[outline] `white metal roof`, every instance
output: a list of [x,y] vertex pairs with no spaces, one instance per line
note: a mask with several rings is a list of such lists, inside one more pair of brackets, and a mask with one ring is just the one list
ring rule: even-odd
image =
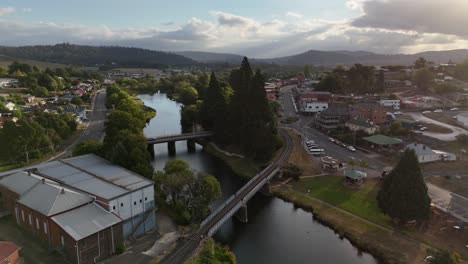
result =
[[94,203],[91,203],[84,206],[80,207],[68,212],[52,217],[52,220],[56,223],[74,239],[78,241],[91,235],[97,232],[101,231],[122,221],[121,219],[112,213],[107,212],[103,209]]

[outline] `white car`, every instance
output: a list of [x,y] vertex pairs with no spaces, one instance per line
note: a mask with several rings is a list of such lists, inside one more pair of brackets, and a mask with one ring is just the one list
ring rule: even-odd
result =
[[348,146],[348,150],[352,151],[353,152],[357,151],[356,150],[353,146]]
[[330,140],[328,141],[335,142],[335,139],[330,137],[328,139]]
[[430,128],[425,127],[421,127],[420,130],[421,131],[425,131],[429,129]]
[[456,107],[454,108],[449,109],[452,111],[458,111],[460,109]]
[[392,113],[395,115],[401,115],[403,113],[399,111]]
[[444,111],[441,109],[437,109],[432,112],[436,113],[440,113]]
[[428,114],[432,112],[428,110],[427,111],[423,111],[422,114]]

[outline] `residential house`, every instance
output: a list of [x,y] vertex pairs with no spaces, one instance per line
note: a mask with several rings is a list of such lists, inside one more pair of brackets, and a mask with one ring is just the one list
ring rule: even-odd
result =
[[19,252],[21,248],[14,243],[9,241],[0,241],[0,264],[17,264],[22,263],[19,254]]
[[406,146],[406,149],[409,149],[414,150],[419,162],[422,163],[432,162],[437,161],[452,161],[456,160],[456,155],[449,153],[437,150],[433,150],[427,146],[423,144],[415,143],[413,143]]
[[303,91],[305,92],[299,94],[298,98],[298,102],[300,107],[300,111],[303,113],[318,113],[323,111],[328,108],[328,104],[332,101],[332,94],[328,92],[314,91]]
[[384,124],[388,122],[388,120],[387,113],[384,107],[377,103],[358,103],[351,106],[351,117],[356,119],[360,119],[367,120],[372,123],[376,125]]
[[12,85],[14,85],[18,83],[18,79],[10,78],[0,78],[0,88],[8,87]]
[[371,135],[375,134],[378,130],[378,127],[372,124],[372,123],[365,120],[359,119],[349,119],[345,124],[345,126],[349,128],[350,130],[355,132],[358,131],[363,131],[368,134]]
[[379,102],[381,106],[393,109],[394,110],[399,110],[400,108],[400,102],[402,102],[398,99],[381,99]]
[[343,103],[330,103],[327,109],[321,112],[316,114],[314,120],[314,125],[318,128],[325,130],[330,130],[335,129],[339,127],[343,127],[346,121],[350,119],[350,113],[348,105]]
[[16,109],[16,105],[14,103],[10,102],[9,102],[5,104],[5,107],[10,111],[14,111]]

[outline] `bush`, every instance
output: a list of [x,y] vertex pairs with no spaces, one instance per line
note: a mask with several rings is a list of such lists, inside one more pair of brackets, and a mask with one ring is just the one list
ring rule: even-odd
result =
[[126,249],[124,243],[120,243],[116,245],[116,254],[119,255],[123,253],[123,251],[124,253]]
[[297,166],[291,163],[287,163],[289,164],[283,168],[283,176],[287,178],[291,178],[296,181],[298,181],[303,172],[303,170]]

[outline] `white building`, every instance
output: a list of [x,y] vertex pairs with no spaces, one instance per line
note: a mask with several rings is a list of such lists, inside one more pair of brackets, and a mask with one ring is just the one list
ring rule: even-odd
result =
[[301,110],[306,113],[316,113],[321,112],[327,109],[328,107],[328,102],[318,101],[305,101],[301,102]]
[[398,110],[400,109],[400,105],[401,101],[398,99],[393,100],[391,99],[381,99],[379,103],[383,106],[386,107],[390,107],[394,109],[394,110]]
[[345,124],[345,126],[349,128],[350,130],[355,132],[360,130],[365,132],[370,135],[371,135],[375,134],[378,130],[378,127],[369,122],[366,121],[361,119],[350,119],[352,120],[348,120]]
[[19,83],[17,79],[9,78],[0,78],[0,88],[11,86],[11,85]]
[[9,101],[6,105],[5,103],[5,107],[10,111],[12,111],[16,109],[16,105],[14,103],[10,102]]
[[427,146],[423,144],[415,143],[413,143],[406,146],[406,149],[410,149],[415,151],[416,155],[417,156],[420,163],[424,163],[438,161],[455,161],[456,159],[456,155],[451,153],[441,151],[437,150],[433,150]]

